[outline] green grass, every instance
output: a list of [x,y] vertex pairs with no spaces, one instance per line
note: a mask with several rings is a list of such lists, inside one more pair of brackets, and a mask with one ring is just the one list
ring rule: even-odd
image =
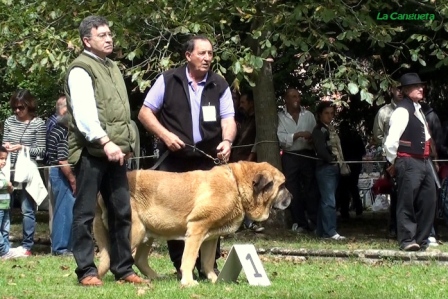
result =
[[116,283],[111,274],[106,275],[104,287],[83,288],[77,285],[74,272],[75,266],[73,259],[65,257],[35,256],[25,259],[4,261],[0,265],[0,298],[134,298],[138,297],[147,298],[273,298],[446,298],[448,290],[446,275],[447,270],[445,266],[433,262],[416,265],[384,261],[372,264],[367,264],[353,260],[320,260],[314,259],[303,261],[291,259],[281,259],[271,256],[264,256],[263,261],[266,272],[272,283],[269,287],[250,286],[245,279],[244,273],[240,275],[238,283],[219,283],[214,285],[208,282],[201,282],[199,286],[192,288],[181,288],[173,273],[169,260],[166,255],[155,254],[151,259],[151,265],[161,274],[165,274],[166,278],[154,281],[148,286],[136,286]]
[[[237,283],[221,283],[213,284],[202,280],[198,286],[193,288],[181,288],[174,274],[174,270],[168,257],[165,243],[161,242],[156,246],[150,258],[150,265],[160,274],[164,275],[163,279],[156,280],[147,286],[136,286],[125,284],[117,284],[110,273],[106,275],[103,288],[85,288],[78,286],[74,271],[76,266],[73,258],[50,256],[48,246],[36,246],[33,257],[14,260],[0,261],[0,298],[120,298],[188,298],[192,299],[211,298],[393,298],[446,298],[448,293],[447,274],[447,265],[435,261],[410,263],[389,259],[370,261],[352,258],[309,258],[263,254],[259,255],[272,285],[268,287],[249,286],[244,273],[240,274]],[[255,234],[248,232],[238,233],[223,240],[222,247],[226,249],[224,253],[235,243],[253,243],[258,250],[279,247],[285,249],[314,249],[341,250],[376,249],[397,249],[397,241],[386,238],[387,214],[368,214],[363,218],[341,223],[338,230],[349,238],[345,243],[325,241],[311,236],[298,236],[286,230],[269,230],[264,234]],[[44,214],[40,213],[36,237],[42,239],[48,238],[48,228]],[[18,235],[21,229],[20,224],[13,224],[13,235]],[[436,249],[442,252],[448,251],[444,244]],[[224,265],[225,258],[219,260],[220,268]],[[441,227],[441,233],[446,234],[446,228]],[[13,223],[17,223],[17,214],[13,218]]]

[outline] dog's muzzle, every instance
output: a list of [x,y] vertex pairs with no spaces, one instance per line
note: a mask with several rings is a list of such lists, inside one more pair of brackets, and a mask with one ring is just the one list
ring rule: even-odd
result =
[[273,208],[277,209],[282,210],[286,209],[290,204],[292,199],[292,194],[284,187],[280,190],[274,205]]

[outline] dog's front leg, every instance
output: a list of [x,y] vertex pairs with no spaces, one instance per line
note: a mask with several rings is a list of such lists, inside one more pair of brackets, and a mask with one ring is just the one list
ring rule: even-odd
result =
[[209,240],[205,240],[202,244],[200,249],[201,251],[201,267],[203,272],[209,280],[213,283],[215,283],[217,279],[217,275],[214,271],[214,265],[216,253],[216,250],[218,239],[211,239]]
[[205,235],[203,232],[199,233],[192,234],[187,232],[185,239],[185,245],[183,254],[182,259],[181,270],[182,274],[181,285],[185,287],[196,286],[199,283],[193,279],[193,271],[200,247],[203,239]]

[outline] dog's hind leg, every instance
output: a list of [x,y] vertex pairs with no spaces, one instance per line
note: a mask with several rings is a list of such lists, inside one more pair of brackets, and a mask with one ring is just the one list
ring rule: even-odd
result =
[[95,212],[95,217],[93,221],[93,231],[95,240],[97,245],[99,249],[99,254],[98,275],[100,278],[104,276],[110,268],[110,259],[109,252],[110,248],[109,233],[103,218],[103,211],[106,211],[104,203],[99,195],[98,200]]
[[135,265],[140,271],[140,272],[146,276],[151,279],[156,279],[158,276],[156,272],[149,266],[148,261],[149,251],[150,253],[152,243],[153,243],[154,238],[150,238],[147,242],[143,243],[141,243],[137,246],[135,255],[134,259]]
[[218,239],[208,239],[210,240],[205,240],[202,244],[200,249],[201,251],[201,267],[203,272],[209,280],[213,283],[215,283],[217,279],[217,275],[214,271],[214,264],[215,260],[216,250]]

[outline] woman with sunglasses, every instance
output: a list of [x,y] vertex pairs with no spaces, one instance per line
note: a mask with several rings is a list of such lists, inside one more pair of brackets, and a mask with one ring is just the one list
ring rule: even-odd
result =
[[[44,120],[36,116],[37,105],[36,100],[32,94],[26,88],[15,92],[10,99],[10,106],[14,114],[5,120],[2,144],[7,149],[10,154],[11,160],[11,166],[15,165],[18,152],[25,146],[29,147],[31,159],[35,161],[37,157],[43,157],[45,152],[45,136],[46,132]],[[25,188],[26,184],[24,183],[21,190],[15,190],[17,196],[20,200],[23,219],[23,238],[21,246],[13,249],[18,256],[25,257],[31,255],[31,249],[34,243],[34,238],[36,219],[36,204],[30,195],[26,192]]]

